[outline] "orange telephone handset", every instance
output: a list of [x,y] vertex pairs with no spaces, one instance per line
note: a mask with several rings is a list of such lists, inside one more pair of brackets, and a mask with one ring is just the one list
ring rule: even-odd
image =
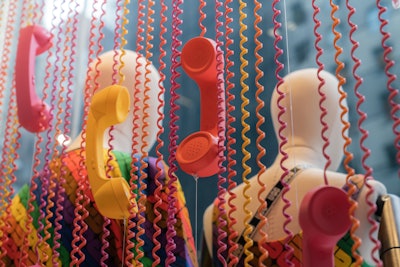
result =
[[[218,90],[218,80],[223,81],[222,73],[218,78],[217,61],[217,48],[216,44],[213,40],[203,37],[195,37],[188,41],[182,49],[181,57],[182,67],[187,74],[195,81],[200,90],[201,111],[200,118],[200,130],[187,136],[179,145],[177,149],[176,159],[182,170],[189,174],[199,177],[207,177],[217,174],[219,170],[218,162],[219,158],[218,151],[218,128],[225,128],[225,121],[218,121],[218,114],[219,110],[225,110],[225,92]],[[217,101],[221,99],[224,101]]]
[[38,25],[30,25],[20,29],[17,53],[16,58],[15,74],[16,78],[16,90],[18,113],[18,119],[21,125],[27,130],[34,133],[46,130],[49,126],[50,118],[50,107],[37,96],[35,85],[35,62],[36,56],[46,51],[52,46],[51,39],[51,34],[44,28]]
[[128,114],[130,105],[130,96],[128,91],[125,87],[118,85],[113,85],[103,89],[93,95],[88,115],[86,135],[86,165],[92,193],[96,204],[99,211],[103,216],[114,219],[125,219],[129,218],[130,212],[129,208],[131,203],[131,194],[130,187],[126,180],[122,177],[106,178],[103,153],[103,139],[104,131],[111,126],[123,122]]

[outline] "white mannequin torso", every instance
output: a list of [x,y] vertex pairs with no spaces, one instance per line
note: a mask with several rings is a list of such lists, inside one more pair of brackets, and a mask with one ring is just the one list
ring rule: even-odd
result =
[[[285,194],[285,198],[291,201],[291,206],[285,211],[292,216],[291,222],[286,227],[294,234],[300,233],[301,228],[298,222],[299,209],[302,200],[306,193],[315,188],[324,184],[324,169],[326,160],[322,153],[323,142],[321,136],[320,110],[318,104],[320,97],[317,91],[319,82],[316,75],[316,70],[308,69],[296,72],[285,78],[285,82],[280,89],[287,94],[286,99],[291,99],[285,103],[287,110],[293,110],[282,116],[288,125],[284,132],[288,141],[283,150],[288,154],[288,158],[284,162],[285,168],[290,169],[299,165],[309,166],[298,174],[290,183],[290,190]],[[329,122],[329,128],[327,135],[331,143],[328,151],[331,161],[330,168],[325,172],[330,185],[341,188],[346,184],[346,174],[335,172],[342,158],[343,141],[340,137],[342,128],[340,120],[339,95],[337,89],[337,80],[331,75],[323,71],[324,80],[326,79],[325,93],[327,96],[326,107],[329,112],[325,119]],[[375,244],[369,239],[369,232],[372,226],[367,219],[370,208],[366,201],[368,190],[365,185],[358,196],[358,207],[355,212],[355,217],[360,221],[360,225],[355,234],[364,241],[358,250],[366,262],[373,263],[371,253]],[[263,230],[267,233],[269,241],[283,240],[286,236],[282,225],[286,220],[282,211],[285,203],[278,197],[268,216],[268,225]],[[263,194],[264,199],[281,177],[283,172],[280,164],[282,155],[278,154],[276,160],[261,176],[261,181],[267,186]],[[243,231],[245,214],[242,207],[244,202],[243,192],[245,184],[241,183],[233,191],[237,196],[232,202],[238,209],[232,214],[237,220],[234,228],[240,235]],[[210,255],[212,255],[212,220],[214,206],[210,205],[205,211],[203,220],[205,240]],[[252,197],[247,209],[255,215],[260,204],[257,198],[260,188],[256,175],[249,179],[250,187],[245,193]],[[379,196],[386,193],[385,187],[379,181],[373,180],[368,183],[374,188],[374,192],[369,199],[374,204]],[[280,126],[276,119],[279,111],[275,105],[278,96],[275,92],[271,101],[271,108],[275,121],[275,128],[277,132]],[[254,238],[255,242],[261,238],[257,232]],[[377,230],[373,237],[377,238]],[[225,196],[227,202],[229,196]]]

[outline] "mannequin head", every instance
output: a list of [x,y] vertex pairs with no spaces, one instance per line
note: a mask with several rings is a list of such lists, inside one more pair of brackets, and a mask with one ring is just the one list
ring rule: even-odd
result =
[[[126,76],[122,84],[125,88],[126,86],[130,94],[130,100],[131,106],[129,114],[125,121],[114,126],[113,134],[114,138],[111,142],[114,150],[130,153],[132,152],[133,119],[134,105],[134,97],[136,73],[136,62],[138,55],[135,51],[125,50],[125,54],[122,58],[124,65],[121,72]],[[144,149],[148,152],[155,143],[158,130],[157,123],[158,115],[157,111],[158,107],[158,95],[160,91],[158,83],[160,79],[159,74],[154,65],[150,64],[148,77],[149,79],[148,85],[150,89],[147,93],[148,97],[147,103],[149,106],[147,109],[148,116],[145,121],[149,124],[146,128],[148,134],[145,138],[147,145]],[[96,69],[101,73],[97,79],[98,86],[96,92],[108,86],[113,84],[114,63],[115,51],[109,51],[104,53],[99,57],[99,63]],[[137,112],[139,129],[134,129],[138,134],[137,143],[135,150],[140,152],[142,145],[142,137],[143,133],[142,129],[144,113],[143,109],[143,105],[145,86],[145,70],[146,58],[139,56],[139,62],[141,63],[139,79],[140,80],[139,89],[140,93],[138,94],[139,102],[135,104],[140,108]],[[117,70],[116,83],[120,82],[118,71],[121,65],[120,60],[121,51],[118,51],[116,70]],[[88,75],[93,79],[96,74],[95,66],[98,62],[96,59],[91,66],[91,73]],[[107,129],[104,134],[104,147],[109,148],[109,134]],[[80,140],[75,140],[69,149],[80,147]],[[93,83],[90,89],[94,91],[95,87]],[[79,134],[78,139],[81,139]],[[93,91],[89,93],[92,95]]]
[[[313,157],[313,163],[319,165],[314,167],[324,168],[326,161],[322,153],[324,142],[322,138],[321,110],[319,106],[321,98],[318,92],[320,82],[317,76],[317,69],[309,69],[296,71],[291,73],[284,78],[284,82],[279,89],[285,94],[285,98],[279,103],[286,108],[286,112],[282,115],[281,119],[287,123],[287,128],[282,132],[288,141],[283,149],[288,152],[290,158],[293,150],[302,151],[295,154],[297,158],[303,157]],[[343,149],[344,141],[342,137],[342,123],[340,118],[341,110],[339,104],[340,94],[338,91],[338,81],[335,76],[325,71],[321,71],[321,76],[324,80],[325,84],[322,89],[326,97],[323,106],[327,111],[324,121],[328,124],[328,129],[325,135],[329,140],[329,145],[326,151],[331,160],[330,170],[336,170],[338,167],[343,157]],[[277,103],[279,95],[275,87],[271,101],[271,114],[273,119],[274,127],[277,137],[280,126],[278,119],[279,109]],[[343,105],[347,106],[346,101],[342,101]],[[348,120],[346,115],[345,120]]]

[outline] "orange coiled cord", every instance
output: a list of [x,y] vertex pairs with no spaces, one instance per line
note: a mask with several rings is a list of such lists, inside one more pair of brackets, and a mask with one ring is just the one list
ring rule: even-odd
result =
[[245,69],[248,65],[248,62],[245,58],[249,50],[244,45],[248,40],[244,33],[247,29],[247,25],[243,22],[247,17],[245,12],[246,4],[244,1],[240,0],[239,3],[239,20],[240,28],[239,32],[240,38],[240,71],[241,75],[240,80],[241,90],[240,94],[242,102],[241,107],[241,114],[242,112],[241,123],[243,128],[241,132],[242,142],[242,151],[243,155],[242,162],[242,166],[244,170],[242,176],[243,183],[245,184],[243,191],[243,195],[244,199],[243,208],[245,215],[243,219],[245,228],[243,234],[245,242],[244,249],[245,256],[244,263],[245,267],[250,267],[249,262],[254,258],[254,254],[249,250],[253,245],[253,241],[250,237],[251,232],[253,231],[252,227],[249,223],[252,217],[252,213],[248,207],[251,201],[251,197],[246,193],[250,188],[250,183],[247,176],[251,173],[251,168],[246,162],[251,158],[251,154],[246,149],[250,144],[250,139],[245,135],[250,129],[250,127],[246,120],[250,115],[246,108],[249,104],[249,99],[245,96],[249,89],[248,85],[245,82],[249,76]]
[[161,151],[164,145],[161,135],[164,133],[164,129],[162,125],[162,122],[165,116],[163,111],[165,104],[163,96],[165,92],[165,88],[163,84],[166,78],[164,71],[166,67],[164,60],[166,53],[164,47],[166,44],[165,34],[167,30],[165,26],[168,18],[164,15],[167,9],[164,0],[160,1],[161,6],[161,10],[160,14],[161,18],[159,26],[160,27],[159,60],[159,66],[158,71],[160,75],[160,79],[158,85],[160,90],[157,97],[158,101],[157,114],[158,114],[157,125],[158,130],[157,135],[157,144],[155,150],[157,156],[156,165],[157,170],[154,179],[155,183],[154,198],[154,207],[153,207],[155,216],[153,220],[153,229],[154,227],[153,240],[154,246],[152,250],[152,255],[154,260],[151,267],[157,267],[160,263],[160,257],[157,253],[161,248],[161,243],[157,239],[162,233],[160,226],[158,224],[162,219],[162,215],[160,211],[162,203],[161,195],[162,187],[160,180],[159,180],[163,173],[163,171],[160,167],[164,160]]
[[204,13],[204,9],[206,6],[206,1],[204,0],[199,0],[200,4],[199,5],[199,15],[200,13],[199,21],[198,23],[201,31],[200,36],[205,36],[207,30],[203,23],[206,17],[206,14]]
[[263,32],[259,25],[262,21],[262,17],[258,13],[262,7],[260,1],[254,0],[255,6],[253,11],[255,20],[254,25],[255,32],[254,37],[254,42],[256,46],[254,52],[256,59],[254,67],[256,72],[255,83],[257,89],[256,92],[256,103],[257,101],[256,114],[257,119],[256,128],[257,134],[256,145],[258,152],[256,160],[259,170],[257,176],[257,181],[260,187],[257,197],[260,204],[257,213],[258,217],[260,220],[258,227],[261,237],[258,243],[258,248],[261,254],[258,260],[258,266],[266,266],[265,262],[269,255],[268,250],[264,247],[268,240],[268,236],[266,231],[263,231],[268,223],[267,217],[262,212],[267,208],[267,204],[263,196],[266,189],[266,185],[261,179],[261,175],[266,171],[266,167],[262,162],[263,157],[266,155],[266,151],[261,143],[265,138],[265,132],[261,128],[265,121],[264,116],[259,112],[265,108],[265,102],[259,97],[264,91],[264,86],[259,82],[264,78],[264,74],[260,67],[260,66],[263,61],[263,57],[259,54],[263,46],[259,39]]
[[[359,127],[360,131],[365,138],[368,134],[361,126],[362,122],[366,119],[366,113],[360,110],[360,105],[362,104],[364,97],[360,94],[358,90],[362,84],[362,79],[357,73],[358,68],[361,66],[361,62],[359,58],[356,57],[355,53],[360,44],[353,38],[358,26],[352,22],[351,19],[355,12],[355,8],[351,5],[349,0],[346,0],[346,5],[349,12],[347,20],[350,27],[349,36],[350,41],[352,45],[351,52],[351,57],[354,63],[353,67],[352,74],[356,82],[354,88],[354,92],[358,99],[357,106],[357,112],[359,115]],[[352,223],[350,233],[351,238],[354,242],[352,248],[352,256],[356,259],[355,266],[361,266],[363,260],[357,251],[361,244],[361,239],[355,235],[355,231],[359,228],[360,222],[354,215],[357,207],[357,202],[353,200],[352,195],[356,192],[357,188],[354,184],[350,182],[350,173],[348,173],[346,179],[346,184],[349,188],[348,192],[349,200],[351,205],[349,211],[350,216]],[[360,147],[363,147],[362,141],[360,139]],[[350,168],[347,162],[347,169]],[[353,169],[350,171],[354,173]]]
[[225,59],[225,71],[226,75],[225,80],[227,97],[226,101],[227,111],[226,109],[227,123],[226,122],[227,131],[227,173],[228,186],[227,191],[229,195],[228,202],[229,209],[228,210],[228,228],[229,232],[228,239],[228,255],[229,259],[228,266],[235,266],[239,261],[238,257],[233,253],[238,247],[237,241],[235,241],[238,236],[238,232],[233,229],[238,220],[233,215],[237,208],[233,201],[237,198],[236,194],[232,191],[238,184],[233,180],[237,173],[234,168],[236,165],[236,161],[234,158],[236,151],[234,147],[236,140],[233,136],[237,129],[233,125],[235,118],[233,114],[235,107],[233,103],[235,99],[235,94],[231,91],[236,87],[232,81],[234,74],[231,68],[235,65],[231,58],[235,52],[229,47],[233,44],[233,40],[229,36],[234,32],[230,25],[233,21],[231,16],[232,10],[230,6],[233,0],[229,0],[225,2],[225,52],[226,50]]

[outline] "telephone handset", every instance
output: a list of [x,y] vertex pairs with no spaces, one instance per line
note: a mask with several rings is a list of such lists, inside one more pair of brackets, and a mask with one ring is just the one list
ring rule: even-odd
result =
[[122,177],[106,178],[103,149],[103,139],[104,131],[111,126],[123,122],[126,118],[128,114],[130,105],[130,96],[128,91],[125,87],[118,85],[111,85],[98,92],[93,95],[88,115],[86,135],[86,165],[92,193],[96,204],[99,211],[103,216],[114,219],[128,219],[130,214],[129,208],[131,203],[131,192],[130,187],[126,180]]
[[[176,158],[182,170],[189,174],[199,177],[207,177],[218,173],[218,123],[221,123],[220,127],[225,127],[225,121],[218,122],[219,104],[225,111],[225,101],[218,103],[218,96],[219,91],[217,87],[219,80],[223,82],[223,77],[218,77],[217,64],[217,48],[215,42],[210,39],[202,37],[195,37],[187,42],[182,50],[181,57],[182,68],[187,74],[191,78],[195,81],[200,90],[201,111],[200,120],[200,131],[193,133],[185,138],[178,146]],[[224,90],[219,98],[225,100]]]
[[338,242],[350,228],[351,222],[349,213],[350,203],[347,195],[343,189],[331,186],[323,185],[308,192],[304,197],[300,205],[299,218],[299,222],[303,232],[302,247],[302,256],[303,266],[314,267],[324,266],[329,267],[334,267],[334,250]]
[[18,118],[21,125],[23,127],[27,130],[34,133],[46,130],[49,126],[50,118],[50,107],[38,97],[35,88],[35,60],[37,55],[39,55],[52,47],[51,34],[46,29],[38,25],[30,25],[20,29],[17,53],[16,58],[16,69],[15,73],[16,77],[16,89],[18,113]]

